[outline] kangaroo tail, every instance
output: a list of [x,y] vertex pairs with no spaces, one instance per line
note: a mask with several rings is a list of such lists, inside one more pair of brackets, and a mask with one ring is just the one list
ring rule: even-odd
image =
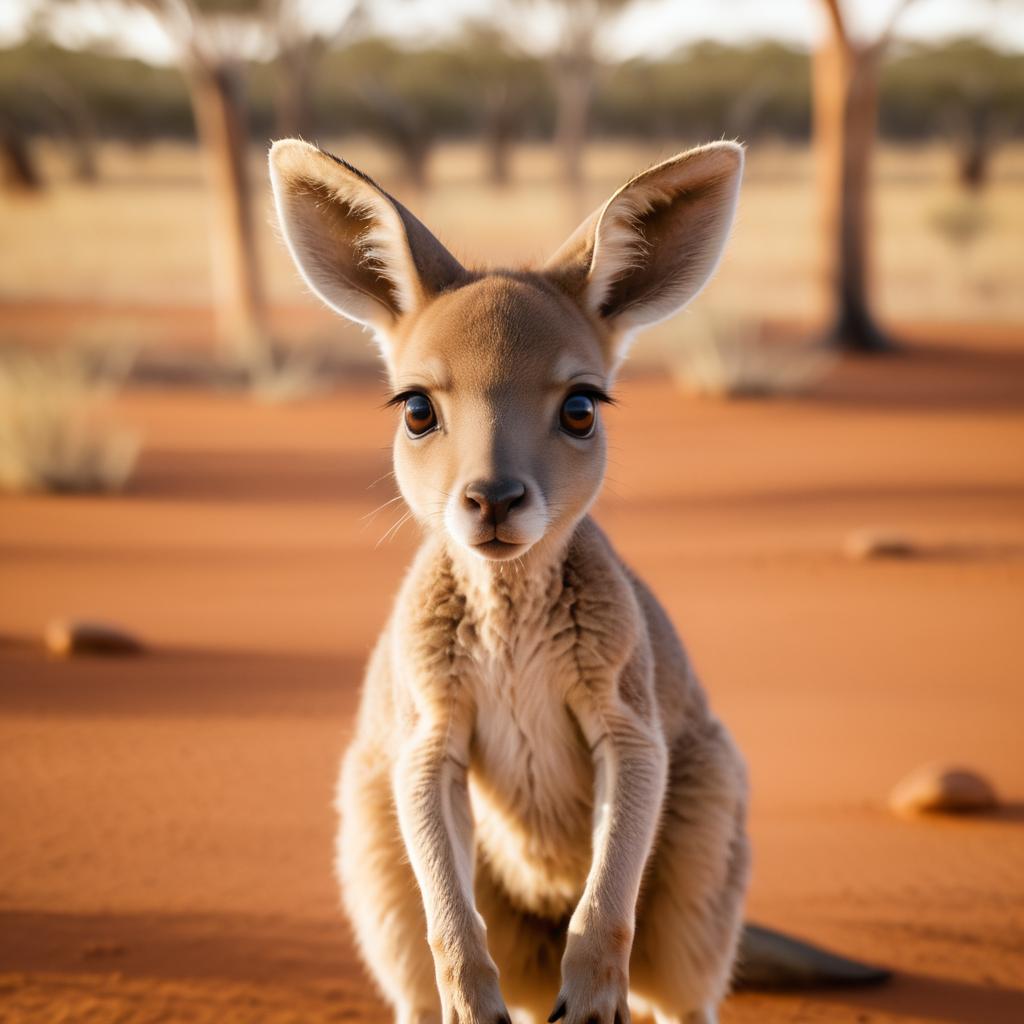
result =
[[770,929],[747,923],[743,930],[737,960],[736,987],[743,989],[795,989],[800,988],[873,985],[883,983],[891,978],[891,972],[886,969],[854,961]]

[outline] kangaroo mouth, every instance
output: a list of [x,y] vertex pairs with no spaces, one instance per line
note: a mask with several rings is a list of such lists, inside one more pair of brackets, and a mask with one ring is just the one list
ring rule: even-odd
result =
[[505,541],[495,536],[490,539],[473,545],[473,551],[490,560],[506,560],[516,557],[524,552],[528,545],[524,543]]

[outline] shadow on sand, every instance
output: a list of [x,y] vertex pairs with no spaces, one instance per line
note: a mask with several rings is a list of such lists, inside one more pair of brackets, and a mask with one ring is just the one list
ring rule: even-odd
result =
[[899,973],[888,983],[880,988],[851,991],[832,990],[816,993],[814,998],[822,1003],[855,1007],[869,1014],[873,1012],[893,1016],[965,1024],[1020,1024],[1024,1019],[1024,990],[962,982],[928,975]]

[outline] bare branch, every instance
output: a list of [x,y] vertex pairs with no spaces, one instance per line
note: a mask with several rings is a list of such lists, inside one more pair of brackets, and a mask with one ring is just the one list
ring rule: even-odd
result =
[[204,67],[210,67],[216,63],[215,55],[211,50],[203,25],[202,19],[191,0],[131,0],[140,7],[148,11],[159,23],[179,52],[180,59]]
[[917,0],[901,0],[894,9],[873,47],[880,55],[890,44],[899,21],[905,13]]
[[841,8],[839,0],[822,0],[835,38],[845,47],[849,48],[851,44],[849,34]]

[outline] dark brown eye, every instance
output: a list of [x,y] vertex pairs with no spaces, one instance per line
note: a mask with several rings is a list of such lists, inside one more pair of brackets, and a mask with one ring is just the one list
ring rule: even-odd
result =
[[581,438],[588,437],[593,431],[596,421],[596,402],[591,395],[584,393],[576,393],[568,396],[561,407],[560,416],[560,422],[561,428],[574,437]]
[[425,395],[416,393],[406,398],[404,405],[404,419],[408,434],[415,437],[424,435],[435,427],[437,423],[435,412],[429,398]]

